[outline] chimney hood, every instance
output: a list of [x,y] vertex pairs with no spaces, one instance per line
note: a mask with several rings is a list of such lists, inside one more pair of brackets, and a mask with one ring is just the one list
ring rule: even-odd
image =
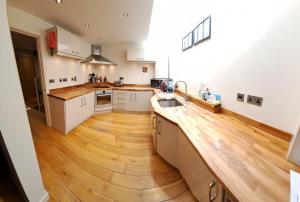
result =
[[93,45],[91,47],[91,55],[89,56],[85,59],[81,61],[81,63],[96,64],[113,65],[117,65],[117,64],[107,59],[102,56],[101,55],[101,46]]

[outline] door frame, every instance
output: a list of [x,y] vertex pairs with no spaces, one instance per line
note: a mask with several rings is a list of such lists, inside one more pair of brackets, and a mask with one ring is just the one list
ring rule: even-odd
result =
[[36,34],[31,33],[17,28],[10,26],[10,31],[16,32],[28,36],[32,37],[36,39],[37,51],[37,55],[39,67],[38,69],[39,69],[42,91],[44,104],[45,112],[46,122],[48,126],[51,126],[51,118],[50,113],[49,102],[47,94],[46,87],[45,77],[43,61],[41,43],[40,36]]

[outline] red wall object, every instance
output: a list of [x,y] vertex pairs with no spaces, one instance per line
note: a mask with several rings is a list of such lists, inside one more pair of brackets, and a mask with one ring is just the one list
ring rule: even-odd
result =
[[54,31],[49,31],[48,34],[47,39],[48,37],[48,48],[50,49],[52,57],[53,55],[53,51],[56,47],[56,32]]

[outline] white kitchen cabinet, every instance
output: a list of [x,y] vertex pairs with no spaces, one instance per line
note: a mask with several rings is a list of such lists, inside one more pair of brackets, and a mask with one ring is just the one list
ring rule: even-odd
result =
[[75,127],[80,123],[81,123],[81,120],[83,120],[85,116],[82,109],[83,107],[83,98],[84,97],[80,96],[67,101],[65,101],[65,128],[64,132],[67,133]]
[[136,62],[141,62],[154,63],[156,60],[153,52],[146,48],[140,47],[132,47],[127,49],[127,61]]
[[151,110],[151,97],[153,96],[153,92],[151,91],[131,91],[117,90],[113,90],[113,109],[118,110],[132,111],[141,112],[147,112]]
[[59,98],[49,97],[49,99],[50,111],[52,127],[56,128],[56,129],[65,134],[66,134],[85,120],[92,116],[94,112],[94,92],[89,93],[66,101],[58,99]]
[[53,30],[56,34],[56,47],[54,51],[56,54],[77,59],[83,59],[87,57],[91,52],[91,45],[83,41],[77,36],[67,31],[60,27],[56,26],[46,31],[48,32]]
[[117,110],[121,110],[130,111],[131,109],[131,92],[129,91],[117,90],[113,90],[113,109]]
[[192,192],[197,199],[201,202],[213,201],[216,202],[221,202],[222,196],[222,186],[214,176],[199,154],[187,138],[186,135],[179,131],[178,148],[178,168],[183,177],[186,181]]
[[141,112],[146,111],[150,111],[151,109],[151,97],[153,96],[153,92],[151,91],[133,91],[132,93],[131,91],[132,97],[132,111],[139,111]]
[[156,116],[157,121],[156,126],[157,136],[156,134],[157,151],[161,157],[162,157],[171,164],[175,167],[178,168],[178,140],[179,130],[178,126],[165,119],[160,116]]
[[157,116],[154,111],[153,107],[151,105],[151,112],[152,128],[152,137],[153,145],[155,152],[157,149],[157,140],[156,136],[157,138],[156,130],[157,120],[156,122]]
[[83,105],[84,117],[85,117],[84,120],[87,119],[93,115],[95,111],[95,94],[96,93],[93,92],[89,93],[83,96],[83,100],[84,106]]

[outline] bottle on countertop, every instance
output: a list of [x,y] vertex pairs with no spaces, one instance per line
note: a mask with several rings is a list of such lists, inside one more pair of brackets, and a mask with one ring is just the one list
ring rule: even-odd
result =
[[160,90],[163,92],[167,92],[167,84],[164,82],[162,82],[160,86]]
[[107,80],[106,75],[103,79],[103,82],[107,82]]
[[199,95],[201,99],[215,105],[221,103],[221,96],[218,94],[214,92],[211,92],[209,88],[207,87],[202,83],[200,83],[200,86]]
[[210,94],[209,88],[206,88],[205,92],[204,93],[204,100],[206,101],[210,101],[210,97],[211,93]]
[[175,86],[174,88],[173,81],[170,79],[167,84],[166,89],[167,87],[167,92],[172,93],[170,92],[174,92]]
[[199,95],[202,100],[205,100],[205,97],[206,87],[204,83],[200,82]]

